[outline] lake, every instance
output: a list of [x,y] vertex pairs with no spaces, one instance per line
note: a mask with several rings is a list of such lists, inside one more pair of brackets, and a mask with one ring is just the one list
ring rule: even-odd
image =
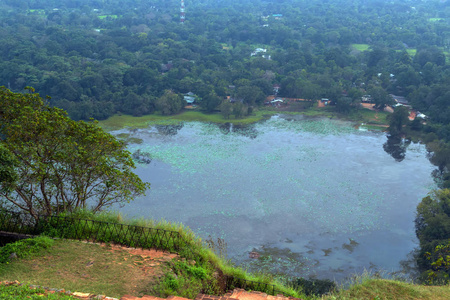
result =
[[156,126],[140,129],[114,131],[113,134],[129,135],[132,141],[142,140],[140,144],[129,143],[128,149],[142,159],[135,172],[144,180],[152,184],[146,195],[119,209],[129,217],[142,217],[182,222],[203,238],[222,239],[226,242],[226,251],[231,260],[251,270],[262,270],[295,276],[325,278],[338,281],[364,270],[390,272],[402,271],[401,263],[418,244],[414,231],[415,206],[435,187],[431,173],[435,167],[427,160],[425,146],[418,144],[387,143],[386,134],[379,132],[358,131],[348,122],[326,119],[310,119],[300,116],[274,116],[268,120],[244,127],[193,122],[170,126]]

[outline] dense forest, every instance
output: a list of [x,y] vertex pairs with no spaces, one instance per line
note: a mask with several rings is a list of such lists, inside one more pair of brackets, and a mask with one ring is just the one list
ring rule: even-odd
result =
[[[136,115],[152,113],[164,105],[162,97],[168,90],[179,93],[193,92],[202,99],[202,107],[212,112],[224,97],[231,94],[251,106],[261,104],[267,95],[272,94],[274,84],[280,85],[280,96],[312,99],[324,97],[340,102],[342,109],[361,98],[361,93],[372,93],[383,101],[383,92],[406,96],[415,108],[428,115],[437,123],[444,125],[450,123],[447,57],[450,40],[450,25],[446,17],[450,12],[450,6],[440,1],[268,1],[257,0],[241,1],[186,1],[186,21],[180,25],[180,1],[90,1],[17,1],[7,0],[2,2],[0,46],[1,64],[0,83],[15,91],[20,91],[26,86],[33,86],[39,94],[52,96],[51,104],[67,109],[73,119],[104,119],[118,112]],[[450,139],[450,127],[442,125],[436,133],[441,138]],[[266,49],[265,54],[250,55],[257,48]],[[175,105],[168,113],[176,113],[180,106]]]
[[[437,175],[443,188],[450,186],[450,2],[435,0],[426,1],[326,0],[246,0],[185,0],[186,20],[180,23],[180,0],[5,0],[0,2],[0,84],[17,93],[30,85],[43,96],[50,95],[49,104],[67,110],[73,120],[104,119],[119,113],[137,116],[154,113],[171,114],[179,112],[185,105],[182,95],[192,91],[197,97],[197,102],[204,111],[213,112],[220,108],[226,96],[241,100],[235,114],[248,113],[265,102],[266,97],[274,93],[274,86],[279,86],[279,96],[316,100],[322,98],[332,99],[338,112],[345,113],[357,109],[363,95],[370,94],[379,109],[392,102],[389,94],[405,97],[413,108],[428,116],[426,123],[414,121],[404,130],[401,122],[391,128],[397,128],[396,134],[412,134],[427,143],[431,160],[438,168]],[[421,237],[427,225],[418,216],[416,227]],[[431,268],[429,260],[421,259],[422,270]],[[449,233],[437,235],[437,239],[446,240]],[[443,212],[450,218],[444,202]],[[401,111],[392,115],[403,117]]]

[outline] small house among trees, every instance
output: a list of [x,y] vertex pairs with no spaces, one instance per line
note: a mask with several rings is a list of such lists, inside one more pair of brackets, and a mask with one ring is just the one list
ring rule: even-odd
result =
[[195,101],[196,99],[196,95],[194,93],[190,92],[188,92],[188,93],[184,95],[184,99],[188,105],[192,105]]

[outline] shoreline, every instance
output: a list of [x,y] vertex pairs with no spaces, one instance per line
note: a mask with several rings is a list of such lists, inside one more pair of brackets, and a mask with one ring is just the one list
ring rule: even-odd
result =
[[366,126],[367,130],[383,131],[388,127],[385,113],[362,109],[355,110],[347,115],[335,112],[333,108],[320,108],[314,107],[299,111],[268,110],[266,109],[257,110],[250,116],[238,119],[224,119],[220,113],[216,113],[208,114],[200,111],[186,110],[174,115],[167,116],[163,116],[159,114],[154,114],[136,117],[129,115],[115,115],[105,120],[98,121],[98,125],[106,131],[112,131],[127,128],[134,129],[141,128],[145,128],[151,125],[173,125],[182,122],[188,122],[193,121],[220,124],[232,123],[234,125],[249,125],[269,118],[274,115],[301,115],[307,117],[323,117],[332,119],[336,119],[353,122],[355,127]]

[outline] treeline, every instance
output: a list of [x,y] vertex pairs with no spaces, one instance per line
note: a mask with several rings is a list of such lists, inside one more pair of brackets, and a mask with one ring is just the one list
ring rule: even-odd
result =
[[[248,106],[256,106],[263,103],[267,95],[272,94],[274,84],[281,85],[280,96],[314,99],[324,97],[340,101],[338,108],[344,113],[358,102],[362,93],[380,88],[387,92],[411,97],[413,104],[439,122],[448,122],[445,111],[448,107],[446,99],[435,101],[434,95],[445,87],[447,38],[450,28],[445,18],[449,11],[445,3],[398,2],[348,1],[331,2],[315,1],[186,1],[186,21],[182,26],[179,21],[180,1],[96,1],[66,0],[59,1],[3,1],[0,46],[1,64],[0,83],[18,92],[26,86],[32,86],[42,95],[50,95],[52,104],[66,109],[73,119],[104,119],[118,112],[135,115],[149,114],[158,110],[157,100],[170,90],[178,94],[193,92],[203,100],[202,107],[209,111],[216,109],[225,96],[230,95],[242,101]],[[261,55],[249,56],[257,47],[267,49],[266,58]],[[352,44],[365,44],[372,48],[362,52]],[[448,135],[448,131],[436,132],[439,137]],[[178,105],[168,113],[176,113]]]

